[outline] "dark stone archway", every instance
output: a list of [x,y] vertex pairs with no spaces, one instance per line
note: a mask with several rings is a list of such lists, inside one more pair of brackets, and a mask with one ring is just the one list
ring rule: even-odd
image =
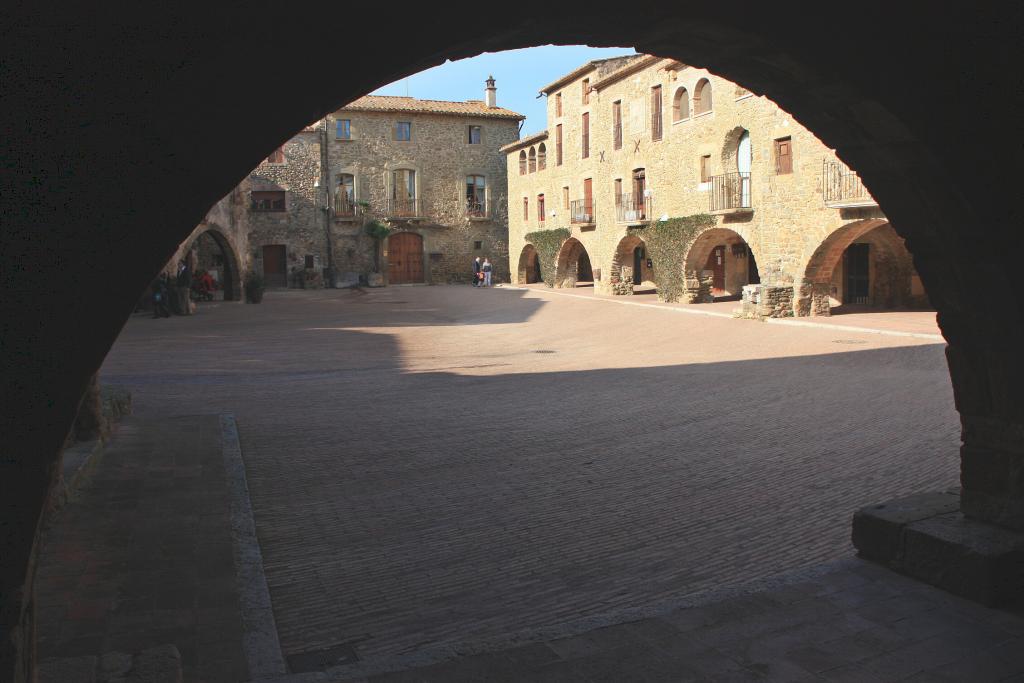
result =
[[531,243],[524,246],[520,256],[517,271],[517,284],[530,284],[542,282],[542,274],[540,260],[537,249]]
[[[760,282],[755,256],[746,238],[735,230],[722,227],[712,227],[698,234],[684,255],[683,266],[687,290],[685,297],[689,303],[702,303],[712,301],[716,296],[739,297],[744,285]],[[721,292],[713,291],[712,283],[705,276],[709,261],[717,247],[724,247],[723,270],[725,291]]]
[[[309,22],[309,16],[335,16],[336,6],[315,1],[300,13],[254,8],[127,5],[100,20],[92,6],[20,6],[8,12],[0,62],[4,156],[17,161],[0,170],[5,210],[0,266],[3,277],[2,329],[5,454],[0,467],[0,500],[5,501],[0,582],[0,665],[4,677],[28,681],[32,667],[31,559],[41,512],[58,466],[60,449],[84,391],[144,288],[212,205],[294,132],[331,110],[389,81],[443,62],[485,52],[550,43],[635,46],[638,50],[702,66],[774,99],[858,172],[907,245],[939,316],[963,429],[962,510],[975,518],[1024,529],[1024,320],[1024,304],[1007,296],[1019,278],[1022,238],[1016,206],[1022,151],[1007,142],[1019,128],[1023,93],[1017,81],[1021,7],[956,5],[937,13],[870,1],[838,19],[795,2],[743,8],[708,3],[649,6],[644,22],[621,22],[621,9],[546,6],[543,22],[528,10],[495,21],[451,7],[412,7],[382,23],[377,7],[350,7],[342,21]],[[346,24],[350,52],[372,51],[375,58],[339,79],[324,79],[337,59],[337,37]],[[866,34],[877,44],[900,45],[898,60],[887,50],[836,49],[837,44],[857,45]],[[267,97],[268,79],[288,83],[288,97]],[[977,273],[985,271],[993,296],[977,297]],[[272,43],[274,57],[253,62]],[[972,97],[940,97],[949,93],[973,93]],[[979,114],[979,97],[990,103]]]
[[562,245],[558,252],[555,281],[555,287],[564,288],[573,288],[582,283],[592,284],[593,280],[593,273],[590,259],[585,247],[578,239],[570,237]]
[[211,226],[196,237],[191,243],[194,244],[205,237],[209,237],[213,241],[223,257],[223,273],[220,279],[220,284],[223,291],[223,297],[225,301],[240,301],[242,297],[242,287],[240,261],[237,253],[227,236],[217,227]]

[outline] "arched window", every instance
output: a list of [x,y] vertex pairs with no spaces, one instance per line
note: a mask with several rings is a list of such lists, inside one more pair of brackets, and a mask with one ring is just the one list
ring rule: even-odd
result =
[[519,157],[519,174],[524,176],[527,172],[527,158],[525,150],[521,150]]
[[529,172],[532,173],[537,170],[537,166],[536,149],[531,147],[529,151]]
[[546,147],[544,143],[541,143],[538,148],[537,163],[537,170],[544,170],[546,167]]
[[685,87],[680,87],[675,94],[673,104],[673,121],[676,122],[690,118],[690,110],[689,93]]
[[706,78],[700,80],[695,87],[693,98],[694,102],[693,104],[694,114],[700,114],[712,111],[713,106],[712,99],[712,90],[710,82]]

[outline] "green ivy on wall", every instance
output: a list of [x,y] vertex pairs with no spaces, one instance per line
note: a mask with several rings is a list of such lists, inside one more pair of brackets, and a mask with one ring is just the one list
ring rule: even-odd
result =
[[547,287],[554,287],[557,268],[557,258],[560,248],[571,235],[570,229],[565,228],[552,229],[532,232],[525,235],[525,239],[534,246],[537,251],[541,267],[541,277]]
[[654,221],[642,227],[632,227],[627,230],[631,234],[635,234],[644,240],[648,257],[652,260],[659,300],[670,302],[679,302],[685,290],[684,257],[698,235],[705,230],[716,225],[716,218],[708,214],[698,214],[690,216],[672,218],[662,221]]

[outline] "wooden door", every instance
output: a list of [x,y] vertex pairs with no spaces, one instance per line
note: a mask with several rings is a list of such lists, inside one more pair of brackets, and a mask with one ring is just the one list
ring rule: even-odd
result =
[[421,235],[406,232],[391,235],[388,239],[388,258],[389,262],[388,279],[390,284],[423,283],[423,244]]
[[584,180],[583,190],[584,188],[584,213],[589,217],[588,222],[593,221],[594,220],[592,188],[592,179],[588,178]]
[[869,264],[870,244],[851,244],[844,253],[845,286],[843,301],[849,304],[869,304]]
[[703,270],[709,270],[713,272],[712,293],[713,296],[722,296],[725,292],[725,245],[718,245],[712,251]]
[[285,245],[266,245],[262,247],[263,263],[263,272],[266,287],[287,287],[286,251]]

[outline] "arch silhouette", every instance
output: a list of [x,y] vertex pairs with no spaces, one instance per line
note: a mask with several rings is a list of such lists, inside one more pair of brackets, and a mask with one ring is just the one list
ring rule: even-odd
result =
[[520,254],[517,269],[517,284],[530,284],[537,283],[542,281],[542,267],[540,261],[539,254],[533,244],[527,243],[523,248]]

